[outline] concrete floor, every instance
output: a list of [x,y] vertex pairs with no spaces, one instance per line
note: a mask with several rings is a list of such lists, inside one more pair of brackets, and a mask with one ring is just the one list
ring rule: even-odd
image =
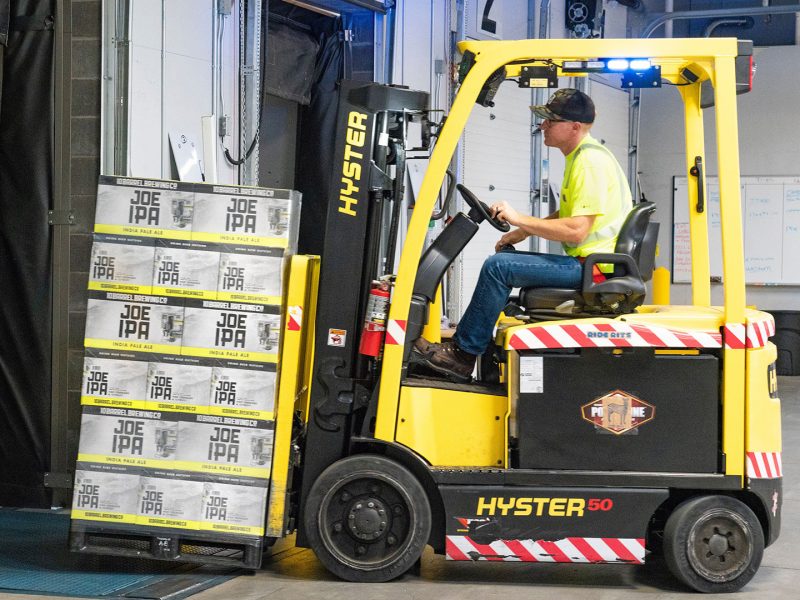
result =
[[[266,598],[284,598],[339,600],[366,598],[377,600],[403,597],[407,599],[461,600],[465,598],[566,600],[588,598],[606,600],[644,596],[661,600],[683,598],[690,592],[671,577],[663,564],[649,564],[639,567],[620,565],[570,565],[511,563],[468,563],[447,561],[429,551],[423,556],[420,574],[407,574],[398,580],[384,584],[355,584],[338,580],[324,569],[310,550],[295,548],[288,542],[276,547],[259,572],[239,577],[193,596],[193,600],[252,600]],[[800,561],[793,545],[795,532],[800,531],[800,377],[780,377],[778,383],[783,412],[783,448],[784,488],[782,533],[778,541],[766,550],[760,569],[754,578],[736,597],[741,599],[796,598],[800,595]],[[8,598],[17,600],[53,597],[0,594],[0,598]]]

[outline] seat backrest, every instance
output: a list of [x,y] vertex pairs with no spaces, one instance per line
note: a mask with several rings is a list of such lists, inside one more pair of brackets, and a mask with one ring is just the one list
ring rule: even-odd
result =
[[620,230],[614,252],[631,256],[637,264],[643,281],[647,281],[651,278],[654,264],[658,227],[658,223],[650,223],[650,219],[656,208],[655,204],[651,202],[641,202],[635,206],[628,215]]

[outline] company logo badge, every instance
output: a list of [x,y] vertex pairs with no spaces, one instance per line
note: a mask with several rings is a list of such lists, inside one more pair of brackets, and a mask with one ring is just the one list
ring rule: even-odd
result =
[[620,390],[615,390],[582,406],[582,418],[598,427],[618,435],[630,431],[655,418],[655,407],[632,395]]

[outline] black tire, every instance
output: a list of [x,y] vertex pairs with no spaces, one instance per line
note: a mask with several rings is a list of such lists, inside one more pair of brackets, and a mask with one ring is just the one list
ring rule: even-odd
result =
[[761,525],[752,510],[742,502],[732,497],[715,495],[693,498],[679,505],[668,518],[664,532],[664,554],[669,569],[676,578],[697,591],[707,593],[725,593],[738,591],[752,579],[761,564],[764,547],[764,537]]
[[431,528],[431,511],[425,491],[415,477],[403,466],[393,461],[377,455],[356,455],[338,461],[324,471],[310,489],[303,518],[309,544],[325,567],[340,578],[354,582],[385,582],[401,576],[417,562],[426,546]]

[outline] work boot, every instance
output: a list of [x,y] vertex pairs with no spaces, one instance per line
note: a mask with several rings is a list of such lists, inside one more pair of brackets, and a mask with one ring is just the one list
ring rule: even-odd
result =
[[429,341],[423,337],[420,337],[415,340],[413,347],[413,352],[419,356],[423,356],[427,358],[432,348],[435,344]]
[[[452,340],[441,344],[428,342],[422,338],[415,342],[414,351],[417,355],[417,363],[421,364],[452,381],[460,383],[469,383],[474,369],[476,356],[463,351]],[[421,344],[416,343],[423,340]]]

